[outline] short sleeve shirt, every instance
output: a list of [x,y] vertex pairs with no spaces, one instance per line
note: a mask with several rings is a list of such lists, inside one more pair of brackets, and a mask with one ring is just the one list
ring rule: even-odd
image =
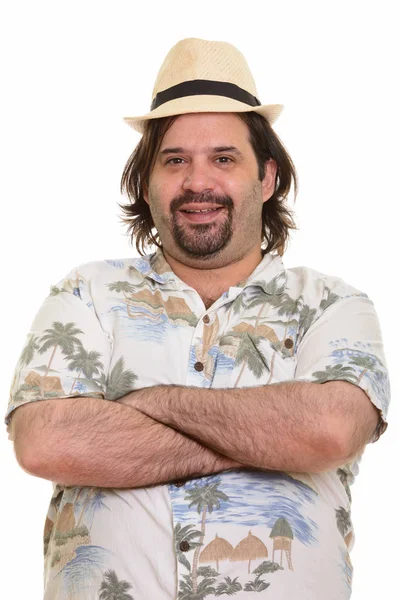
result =
[[[285,269],[279,255],[266,254],[248,280],[230,288],[207,310],[197,292],[178,278],[159,251],[147,257],[89,263],[76,269],[51,290],[35,319],[15,371],[6,420],[18,406],[43,399],[93,396],[115,402],[133,390],[162,384],[212,388],[231,388],[261,386],[291,381],[324,382],[342,379],[362,388],[382,416],[372,442],[385,430],[390,391],[380,329],[373,303],[366,295],[339,279],[304,267]],[[352,567],[349,553],[354,542],[350,487],[358,471],[358,459],[335,470],[319,473],[233,470],[148,488],[116,489],[54,485],[44,531],[45,575],[45,600],[83,600],[103,598],[186,600],[231,596],[239,600],[251,598],[256,591],[260,598],[323,600],[349,599],[351,593]]]

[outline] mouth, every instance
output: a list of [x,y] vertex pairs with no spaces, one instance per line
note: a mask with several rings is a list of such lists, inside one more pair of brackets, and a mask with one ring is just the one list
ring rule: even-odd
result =
[[189,205],[178,210],[178,212],[182,214],[185,219],[193,223],[206,223],[211,222],[217,219],[221,212],[222,212],[226,209],[221,206],[203,206],[203,208],[193,207]]

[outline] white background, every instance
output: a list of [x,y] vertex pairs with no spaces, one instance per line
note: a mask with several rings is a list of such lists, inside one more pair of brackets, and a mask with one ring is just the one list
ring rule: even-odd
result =
[[[147,113],[154,79],[168,49],[182,38],[195,36],[232,42],[244,53],[253,72],[262,103],[283,103],[286,109],[274,127],[291,154],[299,173],[300,189],[295,207],[300,231],[295,233],[285,259],[286,266],[304,265],[341,277],[373,298],[380,319],[392,383],[393,397],[389,429],[379,443],[367,449],[353,495],[353,519],[356,529],[356,543],[352,556],[355,569],[353,600],[398,598],[398,539],[400,534],[397,471],[399,452],[398,300],[399,136],[399,36],[396,2],[319,1],[207,2],[63,1],[9,1],[2,2],[0,18],[1,91],[0,130],[1,156],[2,394],[5,411],[12,373],[33,317],[49,288],[79,263],[97,259],[125,257],[133,254],[118,219],[119,179],[126,160],[139,138],[121,119],[125,116]],[[1,437],[2,593],[7,600],[41,600],[42,576],[42,531],[52,485],[27,475],[18,467],[5,432]]]

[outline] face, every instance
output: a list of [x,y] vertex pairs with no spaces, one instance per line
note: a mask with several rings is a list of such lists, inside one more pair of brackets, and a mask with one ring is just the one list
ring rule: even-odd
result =
[[179,116],[164,136],[149,182],[145,195],[165,253],[185,264],[202,268],[215,268],[236,262],[255,252],[261,253],[261,216],[263,204],[274,192],[276,165],[271,159],[266,164],[264,181],[259,181],[257,160],[249,140],[249,132],[246,124],[232,113],[197,113]]

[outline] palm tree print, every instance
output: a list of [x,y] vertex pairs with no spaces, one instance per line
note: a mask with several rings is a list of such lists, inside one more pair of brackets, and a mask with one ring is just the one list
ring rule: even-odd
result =
[[[126,281],[117,281],[107,285],[110,291],[114,291],[118,293],[123,293],[127,310],[127,314],[129,317],[132,316],[131,306],[129,300],[130,302],[130,296],[134,293],[138,286],[134,286],[134,285]],[[146,283],[144,279],[142,286]]]
[[44,380],[48,373],[57,349],[59,348],[64,356],[69,357],[74,351],[76,347],[80,347],[82,344],[77,335],[84,333],[76,327],[75,323],[71,322],[64,324],[58,321],[55,321],[52,328],[46,329],[44,334],[40,339],[42,345],[38,352],[41,354],[45,353],[48,349],[53,348],[53,352],[52,353],[44,375],[41,379],[40,390],[41,396],[44,396]]
[[80,514],[76,527],[78,528],[81,524],[86,513],[90,510],[94,513],[100,510],[105,509],[109,511],[111,510],[109,508],[103,501],[106,496],[101,489],[92,487],[90,488],[80,488],[80,489],[76,497],[75,504],[76,507],[80,506],[81,500],[81,496],[85,497],[84,498]]
[[278,563],[271,561],[265,561],[259,565],[252,573],[259,576],[266,574],[273,573],[279,570],[284,570],[282,566],[281,567]]
[[352,356],[349,362],[351,364],[361,368],[362,370],[359,376],[356,381],[356,383],[359,383],[364,375],[365,375],[367,371],[376,371],[377,363],[375,358],[365,354],[361,354],[360,356]]
[[345,466],[341,468],[338,468],[336,472],[346,492],[349,502],[350,504],[352,500],[351,492],[348,480],[348,476],[350,475],[350,472],[346,466]]
[[[258,335],[258,329],[263,317],[263,311],[268,307],[280,307],[278,311],[279,315],[296,312],[303,301],[301,295],[298,300],[293,300],[289,295],[284,293],[286,281],[286,278],[279,274],[266,284],[263,280],[254,282],[254,287],[248,288],[246,296],[244,293],[238,296],[233,304],[233,312],[238,313],[242,308],[250,309],[260,306],[255,322],[253,334],[240,332],[242,337],[236,358],[235,366],[243,365],[233,387],[237,387],[245,369],[246,364],[248,364],[250,371],[259,379],[265,371],[270,371],[269,384],[272,378],[275,356],[274,352],[270,368],[263,360],[258,348],[260,341],[264,339],[264,335]],[[288,321],[285,327],[285,333],[282,342],[276,345],[270,340],[271,344],[276,352],[282,351],[288,353],[286,349],[282,347],[290,321]],[[220,340],[222,346],[225,341],[229,346],[229,337],[237,337],[239,332],[232,332]]]
[[[293,321],[293,316],[299,313],[304,305],[304,301],[301,295],[297,298],[293,298],[286,293],[284,293],[280,298],[279,304],[279,308],[277,310],[277,314],[281,316],[292,317]],[[287,330],[290,320],[290,318],[286,323],[283,337],[282,342],[284,342],[286,338]]]
[[180,581],[180,589],[178,595],[178,600],[203,600],[206,596],[211,594],[215,594],[215,587],[212,586],[216,583],[216,578],[205,578],[197,585],[196,583],[196,589],[194,589],[193,584],[193,578],[189,575],[183,575],[183,580]]
[[50,296],[55,296],[61,293],[63,291],[58,286],[53,285],[50,289]]
[[260,305],[259,311],[256,317],[255,326],[255,334],[257,334],[257,329],[262,317],[262,313],[266,307],[274,306],[275,307],[280,304],[282,295],[284,294],[285,285],[285,281],[282,282],[281,275],[279,275],[264,286],[262,282],[255,282],[255,285],[262,286],[261,291],[259,288],[258,292],[249,303],[248,308],[250,309]]
[[107,285],[109,289],[109,290],[124,294],[125,298],[128,298],[128,295],[134,292],[136,288],[137,287],[133,285],[126,281],[118,281]]
[[312,373],[313,377],[317,379],[319,383],[324,383],[328,381],[339,380],[346,380],[354,383],[357,382],[357,378],[354,373],[354,369],[352,367],[344,366],[341,363],[336,365],[327,365],[324,371],[317,371]]
[[98,381],[102,388],[106,390],[106,398],[110,400],[115,400],[123,396],[132,391],[134,384],[138,377],[129,369],[125,369],[125,363],[124,358],[122,355],[115,364],[108,376],[102,373]]
[[236,388],[242,375],[245,367],[247,365],[250,371],[254,374],[257,379],[261,378],[263,372],[270,370],[263,358],[262,352],[259,350],[259,346],[263,338],[261,336],[251,335],[248,333],[242,333],[240,335],[241,339],[235,361],[235,366],[243,365],[242,366],[234,386]]
[[344,539],[352,525],[350,515],[350,511],[346,511],[343,507],[338,508],[340,509],[335,509],[337,526],[339,531]]
[[247,288],[246,292],[239,294],[233,303],[232,307],[234,314],[239,314],[243,308],[252,308],[261,305],[260,313],[266,305],[278,306],[279,300],[279,296],[283,294],[285,288],[286,278],[280,274],[279,274],[266,284],[265,281],[255,281],[251,287]]
[[390,384],[386,367],[384,363],[375,355],[370,353],[371,344],[358,341],[354,342],[353,347],[349,347],[347,338],[342,338],[331,342],[331,345],[335,347],[331,355],[333,361],[341,363],[345,361],[352,367],[354,374],[354,378],[351,382],[358,383],[366,376],[375,393],[379,395],[383,410],[385,415],[387,410],[390,399]]
[[206,577],[211,578],[218,577],[219,573],[213,568],[209,566],[202,566],[197,568],[197,575],[201,577]]
[[245,584],[244,590],[247,591],[261,592],[268,588],[270,585],[270,583],[266,583],[265,581],[260,579],[260,576],[257,576],[254,581],[251,581]]
[[119,580],[115,571],[110,569],[104,573],[104,577],[99,590],[99,600],[134,600],[133,596],[127,592],[133,587],[128,581],[123,580]]
[[100,373],[99,369],[104,368],[102,363],[98,360],[101,355],[98,351],[93,351],[87,352],[81,345],[75,354],[70,357],[70,362],[68,365],[69,370],[73,371],[78,371],[78,374],[75,378],[71,387],[70,394],[72,393],[77,381],[83,373],[87,379],[91,379],[95,375],[99,375]]
[[21,356],[19,361],[22,368],[28,365],[32,361],[35,354],[40,348],[39,339],[36,335],[31,334],[26,345],[22,351]]
[[197,570],[200,551],[200,547],[203,542],[205,534],[206,520],[207,510],[211,514],[215,508],[220,508],[221,501],[228,501],[229,499],[227,495],[219,489],[220,479],[218,479],[212,483],[209,483],[202,486],[196,485],[192,488],[187,490],[187,495],[185,496],[185,500],[189,500],[189,508],[196,506],[198,513],[201,514],[201,536],[199,539],[199,545],[195,550],[193,558],[192,571],[192,582],[193,592],[197,593],[198,584],[197,581]]
[[[12,387],[16,386],[20,379],[23,369],[30,363],[31,363],[35,354],[40,348],[39,339],[40,338],[31,333],[27,343],[23,349],[21,355],[19,359],[19,369],[20,370],[16,369]],[[16,400],[18,399],[20,394],[22,390],[20,388],[14,395]]]
[[281,297],[284,293],[286,280],[280,274],[266,284],[262,281],[258,281],[254,282],[254,286],[259,286],[260,288],[250,301],[248,307],[251,308],[255,307],[261,304],[268,304],[272,306],[278,306],[281,301]]
[[301,308],[299,315],[299,332],[298,334],[300,338],[305,335],[312,324],[314,322],[317,311],[317,309],[311,309],[309,305],[304,304]]
[[232,579],[229,577],[224,577],[225,581],[218,584],[216,591],[215,596],[227,595],[230,596],[235,595],[239,591],[243,589],[241,584],[237,581],[238,577]]
[[193,541],[197,538],[201,537],[202,532],[194,529],[192,529],[193,525],[187,525],[182,527],[180,523],[177,523],[174,530],[175,549],[178,561],[186,567],[190,572],[191,566],[184,553],[181,549],[182,542],[187,542],[189,545],[188,551],[202,545],[200,542]]
[[324,299],[320,302],[320,309],[324,311],[325,310],[330,306],[341,299],[338,295],[332,292],[328,286],[324,286],[324,297],[326,294],[326,298],[322,298]]

